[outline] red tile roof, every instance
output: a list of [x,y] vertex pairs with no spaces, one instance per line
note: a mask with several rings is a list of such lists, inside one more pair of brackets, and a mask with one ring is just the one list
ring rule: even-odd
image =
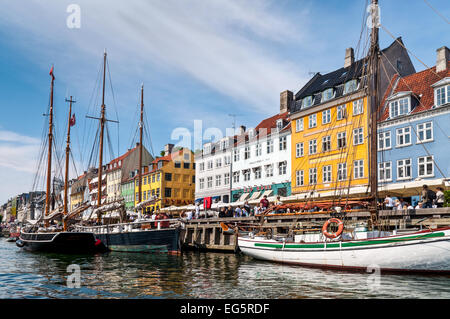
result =
[[383,99],[381,106],[381,114],[380,121],[384,121],[388,119],[389,115],[389,109],[387,101],[388,97],[401,92],[411,92],[415,97],[419,99],[419,104],[410,112],[413,114],[431,109],[434,105],[434,89],[432,85],[446,77],[450,77],[450,60],[447,63],[447,70],[437,73],[436,72],[436,67],[430,68],[426,70],[401,78],[394,76]]
[[[112,160],[108,163],[109,167],[108,171],[112,171],[121,167],[119,164],[119,161],[123,161],[126,158],[132,153],[140,146],[138,145],[134,148],[129,150],[125,153],[119,157],[116,158]],[[118,165],[115,167],[113,167],[116,162]],[[124,162],[120,162],[122,163]]]

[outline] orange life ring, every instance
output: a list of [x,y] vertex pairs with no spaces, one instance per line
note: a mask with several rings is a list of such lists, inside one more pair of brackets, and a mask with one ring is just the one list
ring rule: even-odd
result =
[[[331,239],[337,238],[338,237],[342,234],[344,227],[344,223],[340,220],[336,218],[332,218],[330,219],[324,223],[322,230],[323,235],[328,238]],[[327,228],[328,230],[328,226],[332,223],[337,223],[338,225],[338,231],[335,233],[328,233]]]

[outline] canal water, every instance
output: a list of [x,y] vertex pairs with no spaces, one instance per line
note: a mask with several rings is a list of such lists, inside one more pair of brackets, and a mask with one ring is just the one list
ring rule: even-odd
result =
[[[204,298],[235,299],[248,298],[252,299],[331,298],[396,298],[450,298],[450,276],[426,276],[361,274],[310,269],[269,263],[255,260],[247,256],[228,254],[187,252],[180,255],[115,253],[96,255],[68,255],[33,253],[23,251],[14,244],[6,242],[4,238],[0,238],[0,298],[144,298]],[[78,282],[72,278],[78,273],[72,270],[79,266],[79,287],[70,288]]]

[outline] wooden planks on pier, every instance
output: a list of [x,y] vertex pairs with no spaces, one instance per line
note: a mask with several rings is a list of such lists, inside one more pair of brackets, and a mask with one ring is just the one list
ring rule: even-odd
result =
[[[244,223],[249,225],[262,226],[264,230],[270,229],[273,235],[284,235],[288,233],[289,229],[295,228],[301,231],[307,231],[313,229],[317,230],[321,228],[325,221],[331,217],[330,213],[315,212],[313,213],[274,215],[268,215],[263,217],[263,224],[260,216],[253,217],[233,218],[207,218],[188,221],[182,230],[180,235],[181,245],[183,250],[192,250],[234,252],[238,252],[237,240],[237,236],[223,233],[220,223],[223,222],[229,225],[239,224]],[[435,209],[425,209],[406,211],[379,211],[379,217],[380,225],[387,230],[411,228],[425,228],[429,227],[433,228],[450,226],[450,208],[437,208]],[[350,228],[367,221],[370,217],[370,213],[366,211],[354,211],[346,213],[344,218],[346,226]]]

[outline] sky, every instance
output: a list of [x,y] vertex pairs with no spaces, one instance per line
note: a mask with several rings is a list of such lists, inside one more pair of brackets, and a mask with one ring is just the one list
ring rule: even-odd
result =
[[[358,48],[367,0],[133,0],[126,1],[98,0],[22,0],[0,0],[0,205],[19,193],[32,191],[42,137],[48,125],[45,115],[49,104],[50,81],[49,70],[54,65],[55,82],[54,101],[57,148],[63,150],[68,108],[65,99],[72,95],[76,101],[73,107],[77,121],[72,130],[72,178],[86,170],[93,147],[97,122],[85,116],[99,116],[101,101],[101,84],[100,77],[103,55],[106,49],[108,66],[105,104],[108,118],[121,123],[108,122],[110,138],[105,156],[107,161],[127,151],[134,144],[140,101],[140,88],[143,83],[148,135],[145,135],[144,145],[156,155],[169,143],[180,144],[180,132],[191,133],[191,148],[198,149],[205,140],[194,138],[194,123],[201,123],[202,134],[209,128],[216,128],[225,133],[232,125],[234,113],[237,126],[255,127],[260,121],[279,112],[279,96],[284,89],[296,92],[317,72],[326,73],[343,67],[346,47]],[[401,36],[406,46],[417,58],[410,56],[418,72],[436,64],[436,49],[448,44],[450,8],[447,0],[380,0],[382,25],[395,37]],[[380,32],[381,48],[390,45],[394,39],[383,28]],[[356,55],[360,58],[364,51],[360,42]],[[443,18],[430,8],[428,4],[440,13]]]

